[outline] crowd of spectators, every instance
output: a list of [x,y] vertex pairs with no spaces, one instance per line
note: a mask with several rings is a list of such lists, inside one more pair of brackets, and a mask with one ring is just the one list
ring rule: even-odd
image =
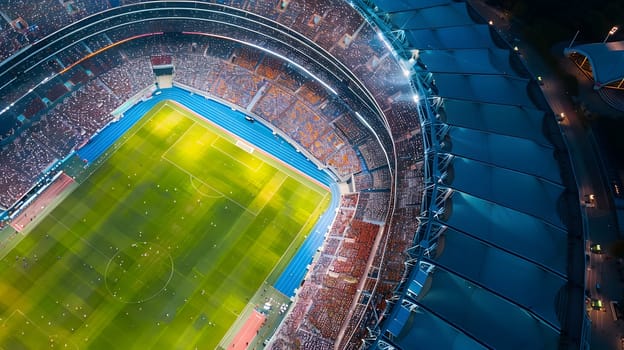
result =
[[107,50],[81,63],[80,66],[84,69],[86,73],[90,78],[99,76],[104,73],[108,71],[112,68],[125,61],[123,59],[119,54],[119,53],[113,50]]
[[244,46],[238,46],[232,54],[231,58],[231,62],[249,71],[254,72],[261,61],[263,54],[261,51],[251,48]]
[[281,73],[282,75],[283,65],[282,61],[270,55],[265,55],[259,62],[258,66],[256,67],[256,71],[260,76],[264,76],[267,79],[271,81],[276,80]]
[[355,191],[369,190],[372,189],[373,185],[373,181],[371,173],[368,171],[361,171],[361,172],[354,174],[353,173],[352,180],[353,186]]
[[16,24],[21,22],[17,22],[9,23],[3,23],[0,29],[0,61],[1,61],[9,57],[12,53],[16,51],[28,43],[28,39],[20,31],[16,30],[12,23]]
[[0,30],[0,44],[0,61],[6,58],[16,51],[27,45],[35,42],[57,30],[88,15],[102,11],[110,7],[109,1],[77,0],[64,1],[54,0],[30,1],[26,0],[12,0],[0,3],[0,10],[11,21],[11,25],[4,25]]
[[388,167],[386,166],[375,169],[376,170],[371,171],[362,171],[355,174],[352,177],[353,186],[356,191],[387,191],[391,189],[391,175]]
[[240,106],[247,106],[258,91],[263,81],[262,77],[256,75],[250,71],[237,65],[222,64],[216,80],[214,81],[211,93],[222,98],[227,101]]
[[31,174],[31,179],[33,181],[32,174],[39,174],[56,160],[58,159],[54,153],[49,149],[43,146],[33,135],[33,131],[29,129],[22,133],[13,143],[12,156],[20,160],[19,169],[26,174]]
[[21,165],[18,160],[13,161],[14,157],[10,152],[12,151],[12,147],[8,147],[0,151],[0,158],[3,159],[11,160],[11,163],[7,162],[0,162],[0,183],[0,205],[4,208],[8,208],[32,186],[30,179],[20,170],[19,166]]
[[89,74],[84,70],[86,69],[73,69],[65,73],[64,78],[67,83],[72,86],[79,85],[80,85],[87,82],[90,78]]
[[26,130],[23,134],[13,140],[14,141],[0,152],[0,159],[8,160],[1,162],[0,171],[1,177],[0,184],[0,204],[7,209],[18,198],[34,185],[37,175],[54,161],[54,155],[49,150],[45,148],[33,138],[31,130]]
[[384,191],[364,191],[360,193],[358,204],[358,210],[356,214],[356,218],[365,221],[369,222],[384,223],[386,220],[388,208],[388,204],[390,199],[390,190]]
[[342,147],[328,157],[326,162],[327,166],[340,176],[342,177],[347,176],[353,173],[361,171],[361,164],[357,155],[351,147]]
[[101,80],[97,79],[93,79],[84,85],[82,88],[75,91],[60,104],[56,106],[59,112],[65,115],[72,125],[80,126],[82,135],[90,136],[97,132],[105,125],[112,120],[111,110],[123,103],[105,87]]
[[[94,79],[86,83],[83,87],[68,94],[64,100],[45,113],[41,112],[28,121],[28,127],[15,137],[9,144],[5,145],[0,153],[1,163],[5,166],[0,169],[0,177],[4,179],[0,184],[0,206],[8,208],[26,194],[52,163],[63,158],[74,148],[112,120],[110,113],[111,106],[116,106],[121,102],[105,88],[99,79]],[[52,85],[51,90],[55,89],[58,85]]]
[[79,125],[76,125],[69,120],[61,109],[53,109],[30,127],[33,132],[33,136],[41,143],[49,149],[54,151],[59,159],[70,153],[73,147],[79,144],[85,137]]
[[90,52],[89,48],[85,45],[83,41],[80,41],[60,52],[55,55],[58,62],[63,68],[67,67],[78,61],[82,58],[88,55]]
[[[342,177],[359,170],[361,165],[354,151],[342,134],[332,126],[331,121],[346,111],[335,101],[328,101],[326,93],[314,82],[275,60],[272,56],[259,53],[254,54],[230,42],[211,39],[198,40],[188,44],[191,49],[183,49],[184,54],[177,56],[175,81],[212,94],[250,111],[269,122],[288,135],[322,162],[332,167]],[[218,58],[209,55],[218,52]]]
[[388,167],[381,167],[371,171],[373,182],[373,188],[378,189],[389,190],[391,187],[391,176],[390,171]]
[[[45,97],[50,104],[65,95],[69,91],[67,87],[63,82],[59,82],[55,85],[51,86],[49,90],[46,92]],[[33,115],[35,114],[37,113],[33,113]]]
[[112,44],[112,40],[104,33],[100,33],[83,40],[83,42],[89,52],[92,53],[104,48],[111,44]]
[[176,81],[199,90],[208,92],[212,90],[212,85],[219,73],[219,59],[209,56],[206,57],[201,55],[185,55],[183,56],[179,56],[175,67],[176,68],[175,77]]
[[[337,133],[335,129],[331,128],[327,132],[316,139],[308,146],[308,150],[324,162],[337,150],[346,148],[347,150],[351,148],[349,144]],[[348,162],[342,162],[340,166],[340,174],[343,175],[353,173],[357,168],[358,163],[348,163],[354,161],[352,157]]]
[[347,139],[350,144],[355,146],[359,144],[368,138],[369,133],[361,123],[357,121],[356,117],[352,116],[349,114],[345,114],[335,120],[334,124]]
[[420,134],[420,128],[418,114],[416,113],[417,107],[413,99],[413,94],[409,91],[403,91],[398,97],[400,99],[393,101],[392,109],[386,112],[389,123],[393,130],[401,130],[411,134],[415,133]]
[[328,132],[330,127],[325,119],[317,115],[314,110],[313,110],[299,99],[297,99],[285,112],[285,114],[276,119],[274,124],[289,134],[303,146],[307,148],[312,144],[314,140],[318,139],[319,135],[322,135]]
[[[329,349],[339,336],[340,327],[347,319],[348,312],[356,295],[359,283],[365,272],[375,239],[381,232],[381,226],[354,219],[359,194],[353,193],[342,197],[338,213],[326,239],[326,243],[300,290],[297,296],[297,300],[291,312],[282,324],[273,341],[273,348],[280,348],[286,344],[285,349],[293,349],[298,347],[287,341],[294,339],[305,339],[306,348]],[[356,307],[356,315],[364,311],[365,306]],[[310,339],[307,335],[314,335]]]
[[41,98],[35,95],[32,95],[27,97],[23,100],[23,104],[25,107],[22,113],[22,117],[29,118],[33,117],[47,107]]
[[[299,300],[287,318],[275,343],[291,344],[292,339],[297,339],[305,349],[328,349],[336,341],[338,326],[344,324],[348,309],[354,311],[346,331],[356,342],[362,325],[354,320],[364,319],[367,310],[380,308],[404,274],[405,255],[385,252],[403,252],[408,248],[417,225],[423,180],[422,163],[423,148],[416,108],[399,65],[393,60],[375,31],[345,2],[326,3],[313,0],[282,2],[251,2],[232,0],[226,2],[280,22],[313,40],[336,57],[358,76],[384,112],[397,147],[397,168],[390,170],[376,140],[354,115],[335,101],[314,81],[268,54],[244,48],[240,45],[214,39],[169,40],[155,37],[120,46],[119,50],[108,50],[76,66],[42,94],[30,99],[25,123],[15,113],[12,120],[30,128],[10,137],[12,141],[0,151],[0,204],[6,206],[24,194],[37,176],[51,161],[64,155],[111,120],[110,111],[154,81],[147,59],[154,54],[169,54],[174,57],[175,81],[212,94],[251,111],[279,128],[342,178],[357,178],[356,190],[371,188],[376,190],[345,195],[323,251],[298,295]],[[79,0],[69,2],[45,0],[34,5],[24,0],[16,0],[0,6],[1,10],[12,19],[22,18],[32,28],[25,30],[7,26],[0,28],[0,36],[7,39],[0,47],[0,58],[77,19],[109,7],[111,3]],[[101,33],[74,45],[66,52],[60,53],[40,69],[40,76],[46,76],[76,62],[88,54],[136,33],[120,29],[107,34]],[[390,203],[393,174],[398,177],[397,204],[390,221],[386,219]],[[374,275],[363,276],[368,258],[372,254]],[[372,242],[377,235],[383,235],[380,249],[372,251]],[[365,281],[363,294],[355,301],[356,288],[360,280]],[[18,90],[25,91],[33,82],[21,82]],[[313,67],[308,62],[301,60],[302,66]],[[23,156],[36,164],[26,164]]]
[[103,83],[107,86],[119,101],[125,101],[134,96],[146,87],[154,83],[155,78],[150,66],[149,58],[144,57],[131,60],[128,60],[124,63],[104,73],[99,77]]

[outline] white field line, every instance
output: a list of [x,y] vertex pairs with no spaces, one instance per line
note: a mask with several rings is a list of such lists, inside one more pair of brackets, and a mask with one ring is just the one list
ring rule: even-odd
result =
[[163,152],[163,157],[174,147],[178,144],[191,129],[195,126],[197,122],[192,119],[184,117],[187,119],[190,119],[193,123],[185,130],[169,148]]
[[[18,307],[10,314],[8,318],[4,320],[3,325],[6,328],[8,321],[12,318],[17,314],[21,315],[27,322],[27,323],[31,325],[41,333],[48,337],[48,339],[58,339],[60,335],[56,334],[51,334],[46,331],[23,312]],[[71,339],[64,337],[65,345],[67,349],[67,342],[75,349],[80,349]],[[60,347],[60,343],[56,343],[59,345]],[[5,349],[4,347],[1,349]]]
[[250,210],[245,206],[230,197],[218,190],[202,181],[196,176],[173,161],[169,159],[164,155],[163,154],[162,159],[163,159],[176,167],[183,172],[189,175],[190,176],[197,178],[202,184],[212,189],[238,206],[244,210],[248,212],[254,216],[258,216],[258,213]]
[[[262,164],[266,163],[266,162],[260,159],[261,162],[257,167],[253,168],[247,164],[234,157],[226,151],[220,148],[215,144],[218,140],[223,139],[222,137],[218,136],[217,139],[213,140],[213,141],[210,146],[211,147],[216,150],[227,156],[231,159],[241,164],[251,170],[257,173],[262,166]],[[226,141],[231,143],[230,141],[226,139]]]
[[[223,198],[223,196],[222,194],[218,195],[209,195],[204,193],[199,189],[197,187],[193,181],[193,179],[196,179],[203,184],[205,184],[204,182],[191,175],[189,175],[190,177],[190,181],[191,185],[194,189],[197,192],[201,195],[208,198],[213,198],[217,199],[219,198]],[[211,187],[212,190],[214,191],[215,190]]]
[[73,231],[65,224],[60,220],[53,215],[54,214],[50,214],[48,215],[52,218],[69,232],[80,239],[81,241],[85,243],[95,251],[107,259],[111,259],[110,258],[109,256],[105,254],[83,237],[77,234]]
[[271,202],[274,196],[282,186],[286,180],[287,179],[289,178],[289,175],[282,171],[279,171],[284,175],[279,185],[275,186],[272,192],[271,194],[270,192],[270,198],[266,201],[264,203],[258,210],[258,213],[262,212],[262,211],[267,204]]
[[[218,136],[220,132],[236,140],[243,139],[243,141],[249,141],[242,138],[213,121],[208,117],[197,113],[191,110],[187,107],[175,101],[170,101],[169,106],[173,108],[176,108],[184,113],[188,113],[187,117],[192,118],[198,118],[194,120],[201,120],[199,125],[210,130],[207,126],[201,124],[205,124],[219,131],[217,133]],[[287,171],[281,169],[280,166],[285,168],[320,186],[320,187],[329,191],[329,187],[300,170],[289,164],[288,162],[281,159],[262,149],[262,147],[254,148],[257,153],[267,157],[268,161],[260,158],[265,162],[281,171],[285,172]]]
[[[314,216],[310,215],[299,231],[295,236],[280,258],[271,270],[267,276],[267,278],[263,281],[265,284],[268,277],[272,275],[274,271],[284,258],[285,254],[291,250],[293,245],[299,236],[302,232],[302,231],[313,218]],[[331,196],[331,193],[326,193],[319,203],[314,209],[312,213],[318,212],[320,206],[323,202],[327,196]],[[313,233],[312,232],[313,226],[310,230],[309,234]],[[291,259],[292,259],[297,252],[295,251]],[[323,213],[321,212],[319,215]],[[301,242],[303,243],[305,240]]]

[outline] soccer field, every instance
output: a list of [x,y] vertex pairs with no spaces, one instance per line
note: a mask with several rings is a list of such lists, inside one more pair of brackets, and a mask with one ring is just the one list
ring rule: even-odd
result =
[[69,348],[78,349],[215,348],[264,281],[272,284],[330,202],[329,190],[261,152],[238,146],[235,137],[174,104],[164,103],[154,108],[116,143],[117,150],[47,216],[9,253],[0,262],[0,348],[7,349]]

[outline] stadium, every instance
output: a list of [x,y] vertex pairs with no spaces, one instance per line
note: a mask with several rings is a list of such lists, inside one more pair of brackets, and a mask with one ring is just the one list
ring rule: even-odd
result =
[[0,4],[4,24],[0,33],[0,217],[2,228],[0,343],[3,348],[71,347],[76,348],[463,349],[588,349],[590,335],[584,295],[584,236],[577,189],[565,140],[538,84],[511,46],[466,1],[442,0],[396,1],[378,0],[172,1],[12,0]]

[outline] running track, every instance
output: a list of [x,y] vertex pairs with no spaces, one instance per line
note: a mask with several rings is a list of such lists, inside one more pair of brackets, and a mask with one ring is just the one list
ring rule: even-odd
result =
[[90,163],[104,153],[112,144],[153,107],[159,102],[167,100],[173,100],[183,105],[187,108],[276,157],[330,188],[332,195],[330,207],[319,220],[285,270],[278,279],[274,287],[288,297],[292,297],[305,276],[307,269],[316,251],[321,245],[334,217],[335,210],[338,208],[340,195],[337,183],[328,172],[319,170],[315,164],[308,160],[291,145],[280,137],[272,134],[272,130],[260,123],[251,123],[245,120],[245,114],[213,100],[177,87],[159,90],[160,94],[154,95],[148,100],[139,102],[128,110],[120,120],[110,124],[98,134],[91,139],[89,143],[77,152],[80,157]]

